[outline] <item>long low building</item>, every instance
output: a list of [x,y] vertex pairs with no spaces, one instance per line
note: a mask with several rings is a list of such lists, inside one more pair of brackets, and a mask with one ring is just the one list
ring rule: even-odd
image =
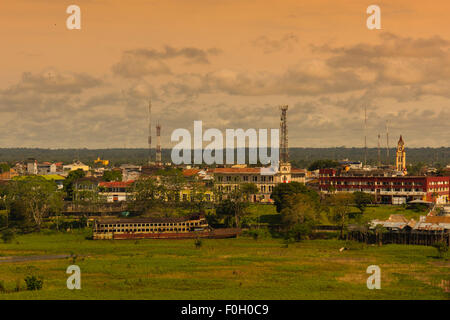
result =
[[387,204],[403,204],[415,200],[420,200],[432,202],[439,204],[445,204],[450,202],[450,177],[424,176],[386,176],[339,174],[337,170],[333,169],[322,169],[319,173],[319,183],[320,191],[325,193],[334,192],[352,192],[359,191],[369,193],[375,196],[376,202]]

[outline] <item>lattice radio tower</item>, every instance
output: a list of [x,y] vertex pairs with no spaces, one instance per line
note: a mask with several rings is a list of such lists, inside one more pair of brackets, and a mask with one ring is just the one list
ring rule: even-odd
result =
[[161,136],[160,138],[161,130],[161,126],[158,121],[156,128],[156,135],[157,139],[156,154],[156,164],[159,166],[163,165],[162,164],[161,145]]
[[151,162],[151,145],[152,141],[151,134],[151,106],[152,108],[151,100],[149,101],[148,112],[148,163],[150,166]]
[[288,105],[282,105],[284,106],[280,106],[281,115],[280,128],[280,161],[285,163],[289,161],[288,152],[288,134],[287,119],[287,115]]

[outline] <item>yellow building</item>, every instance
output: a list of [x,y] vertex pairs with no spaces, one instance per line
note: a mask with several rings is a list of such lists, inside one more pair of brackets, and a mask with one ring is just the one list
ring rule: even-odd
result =
[[89,171],[90,169],[90,167],[86,165],[81,162],[77,161],[72,164],[66,165],[63,166],[63,170],[66,171],[74,171],[80,169],[84,171]]
[[97,164],[102,164],[104,166],[108,166],[109,164],[109,160],[103,160],[99,158],[101,157],[98,157],[95,161],[94,159],[94,163]]

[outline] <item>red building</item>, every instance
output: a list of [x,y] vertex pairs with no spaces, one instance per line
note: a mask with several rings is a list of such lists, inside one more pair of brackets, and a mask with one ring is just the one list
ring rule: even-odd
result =
[[414,200],[420,200],[438,203],[450,203],[450,177],[422,176],[407,176],[383,175],[382,171],[373,172],[369,171],[365,172],[360,171],[355,173],[347,172],[339,175],[336,169],[323,169],[319,171],[319,181],[320,191],[325,192],[350,192],[361,191],[375,195],[375,199],[379,203],[402,204]]

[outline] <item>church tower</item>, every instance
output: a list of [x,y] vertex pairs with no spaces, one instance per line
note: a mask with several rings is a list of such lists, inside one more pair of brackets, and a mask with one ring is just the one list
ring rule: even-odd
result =
[[398,142],[396,154],[396,170],[399,171],[406,173],[406,154],[405,149],[404,142],[401,135],[400,134],[400,138]]

